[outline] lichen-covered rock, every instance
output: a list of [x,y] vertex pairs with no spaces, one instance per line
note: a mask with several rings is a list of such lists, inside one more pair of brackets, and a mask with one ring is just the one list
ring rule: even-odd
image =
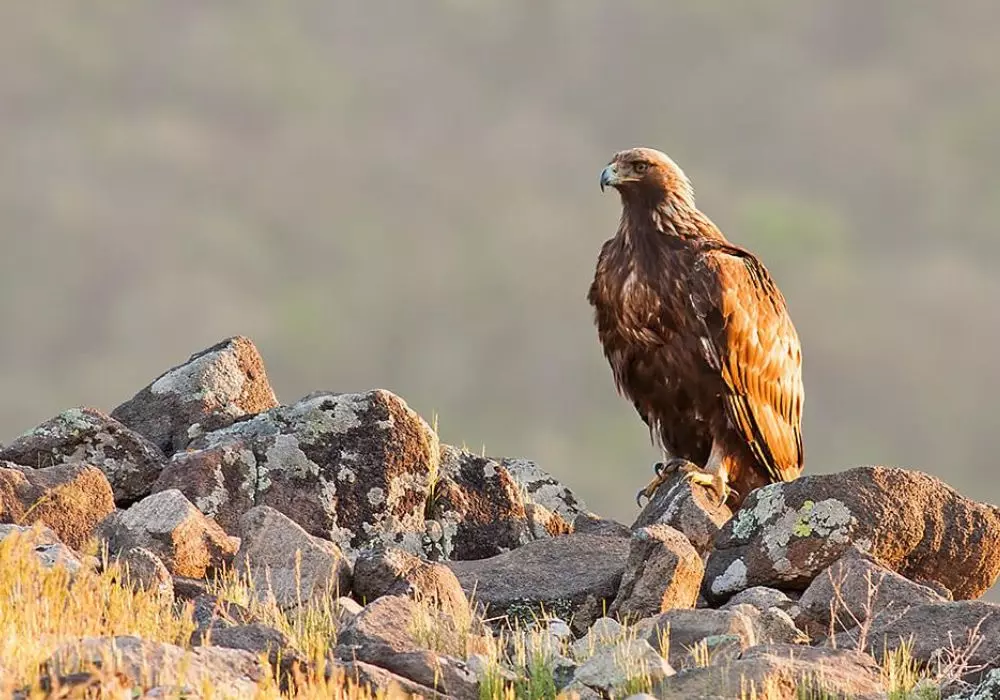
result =
[[[1000,697],[1000,669],[994,669],[984,676],[980,683],[963,688],[951,694],[947,695],[947,700],[995,700]],[[932,693],[929,697],[935,697]]]
[[629,540],[618,537],[573,534],[530,542],[517,549],[485,559],[446,562],[447,566],[455,573],[467,594],[486,607],[487,615],[493,617],[506,616],[510,619],[525,623],[545,614],[571,620],[575,630],[586,630],[614,598],[622,578],[629,550]]
[[280,608],[290,608],[313,599],[328,597],[335,598],[351,590],[351,566],[340,549],[335,543],[311,535],[281,512],[267,506],[257,506],[244,514],[239,523],[240,546],[234,562],[237,573],[242,576],[250,575],[256,593],[260,599],[273,598]]
[[64,464],[38,469],[20,466],[7,462],[0,462],[0,523],[42,524],[52,529],[63,543],[75,549],[81,549],[93,535],[99,523],[115,510],[112,488],[103,472],[95,467],[82,464]]
[[276,407],[278,402],[267,378],[263,362],[257,349],[249,339],[237,335],[191,356],[185,363],[166,371],[131,399],[114,409],[112,416],[153,442],[167,455],[183,450],[192,439],[203,433],[230,425],[237,419]]
[[178,489],[205,515],[214,519],[230,535],[236,532],[240,516],[255,505],[257,458],[252,448],[244,441],[237,440],[233,442],[201,450],[193,450],[176,453],[169,460],[150,490],[154,493],[169,489]]
[[[276,408],[197,438],[190,446],[193,450],[230,446],[241,454],[234,467],[242,472],[238,486],[226,488],[238,500],[253,492],[253,503],[275,508],[300,524],[308,533],[334,541],[346,551],[380,543],[391,544],[416,553],[423,549],[424,513],[432,476],[438,470],[439,446],[436,434],[401,398],[381,389],[359,394],[317,394],[305,398],[291,406]],[[247,449],[253,453],[252,461],[240,451]]]
[[939,480],[922,473],[887,467],[861,467],[834,474],[805,476],[791,482],[771,484],[751,492],[738,513],[721,529],[707,563],[703,593],[709,601],[722,601],[737,592],[758,584],[802,591],[824,569],[833,564],[853,543],[908,579],[920,582],[935,581],[953,592],[955,599],[975,598],[989,588],[1000,573],[1000,547],[983,547],[982,543],[1000,541],[1000,507],[970,501]]
[[447,445],[442,445],[439,473],[433,488],[428,515],[441,524],[443,531],[441,558],[462,560],[486,558],[519,547],[532,539],[520,487],[499,461]]
[[835,631],[846,630],[880,617],[886,623],[888,618],[901,615],[911,606],[945,601],[945,599],[929,588],[913,582],[882,566],[873,557],[852,546],[844,555],[816,577],[800,598],[799,606],[823,628],[829,630],[831,625]]
[[697,662],[696,645],[709,638],[730,635],[739,638],[743,649],[753,646],[756,642],[755,632],[751,621],[739,612],[704,609],[687,610],[676,609],[639,621],[635,626],[637,635],[645,639],[657,649],[665,638],[669,640],[669,659],[671,666],[676,669],[694,667]]
[[666,525],[655,525],[636,530],[631,538],[630,549],[625,571],[617,594],[609,610],[610,615],[633,620],[651,616],[675,608],[694,608],[704,571],[702,559],[690,542],[678,531]]
[[478,682],[475,676],[457,656],[465,654],[464,643],[457,629],[451,626],[446,616],[442,614],[433,621],[436,650],[428,649],[427,630],[422,631],[418,605],[406,596],[383,596],[365,607],[359,615],[338,635],[336,657],[342,661],[358,661],[373,664],[440,692],[462,698],[478,696]]
[[189,651],[174,645],[144,640],[135,636],[91,637],[71,642],[57,649],[42,667],[41,675],[45,678],[64,678],[99,665],[105,672],[120,674],[130,685],[145,690],[159,686],[201,688],[206,683],[217,693],[225,697],[255,697],[258,686],[266,677],[266,671],[256,656],[247,651],[209,647],[197,647]]
[[737,661],[682,671],[654,685],[652,695],[663,700],[688,700],[692,698],[706,698],[739,700],[752,697],[794,700],[798,698],[835,698],[848,697],[854,700],[872,700],[885,697],[879,665],[869,656],[859,652],[834,649],[818,649],[802,646],[778,645],[760,645],[744,651]]
[[732,512],[726,505],[717,503],[718,497],[704,487],[687,480],[683,472],[676,472],[656,491],[653,497],[640,512],[632,526],[633,530],[656,524],[667,525],[681,532],[704,558],[713,548],[716,535],[722,527],[732,516]]
[[540,468],[536,463],[530,460],[517,458],[504,458],[499,461],[525,495],[527,502],[539,505],[558,515],[566,522],[572,523],[578,515],[590,513],[584,501],[554,477]]
[[223,531],[215,522],[208,519],[177,490],[167,490],[148,496],[126,510],[114,513],[101,524],[99,531],[108,544],[109,551],[114,555],[134,547],[145,548],[160,558],[172,574],[194,578],[203,578],[210,573],[219,571],[232,560],[237,548],[236,542]]
[[471,621],[472,614],[467,598],[455,574],[444,564],[424,561],[402,550],[392,548],[386,549],[381,548],[363,551],[354,563],[353,594],[362,601],[370,602],[384,595],[405,595],[432,605],[456,620]]
[[80,463],[92,465],[103,471],[112,487],[115,501],[121,506],[127,505],[148,494],[166,461],[161,451],[147,439],[101,411],[90,408],[73,408],[62,413],[21,436],[0,451],[0,459],[35,468],[43,468],[61,464]]

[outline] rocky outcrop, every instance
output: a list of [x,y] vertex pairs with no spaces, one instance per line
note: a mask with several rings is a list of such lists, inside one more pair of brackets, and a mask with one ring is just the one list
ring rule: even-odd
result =
[[738,513],[721,529],[707,562],[703,593],[709,601],[722,601],[745,588],[760,585],[803,591],[821,571],[832,565],[853,543],[898,573],[916,582],[934,582],[950,590],[956,600],[978,597],[995,582],[1000,571],[1000,547],[982,544],[1000,542],[1000,508],[967,499],[939,480],[922,473],[887,467],[861,467],[834,474],[806,476],[790,482],[769,485],[751,492]]

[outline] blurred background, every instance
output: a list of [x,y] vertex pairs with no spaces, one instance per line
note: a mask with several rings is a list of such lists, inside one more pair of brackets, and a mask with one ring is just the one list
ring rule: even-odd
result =
[[693,179],[699,205],[733,241],[759,252],[787,296],[804,351],[806,469],[814,474],[874,463],[925,469],[977,499],[1000,502],[997,464],[1000,302],[1000,5],[985,0],[944,4],[862,0],[665,3],[648,0],[469,0],[203,3],[185,0],[157,4],[96,0],[88,3],[4,3],[0,9],[0,438],[4,442],[72,405],[110,410],[169,367],[228,335],[245,334],[258,343],[279,398],[286,404],[313,390],[392,389],[439,427],[443,440],[496,456],[527,456],[574,487],[596,512],[632,522],[635,491],[648,480],[656,455],[631,405],[616,395],[585,298],[599,248],[618,225],[619,198],[598,188],[598,172],[617,149],[646,144],[667,151]]

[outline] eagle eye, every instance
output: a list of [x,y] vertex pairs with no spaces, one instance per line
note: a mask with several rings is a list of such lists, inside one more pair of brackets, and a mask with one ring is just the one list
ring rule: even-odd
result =
[[634,167],[635,172],[641,174],[646,172],[649,164],[645,162],[640,161],[635,164]]

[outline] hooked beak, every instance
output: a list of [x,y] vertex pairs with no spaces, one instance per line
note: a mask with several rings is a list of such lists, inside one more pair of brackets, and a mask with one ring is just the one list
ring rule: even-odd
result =
[[601,191],[603,192],[606,186],[613,186],[619,183],[617,170],[614,164],[608,164],[602,171],[600,175],[600,183]]

